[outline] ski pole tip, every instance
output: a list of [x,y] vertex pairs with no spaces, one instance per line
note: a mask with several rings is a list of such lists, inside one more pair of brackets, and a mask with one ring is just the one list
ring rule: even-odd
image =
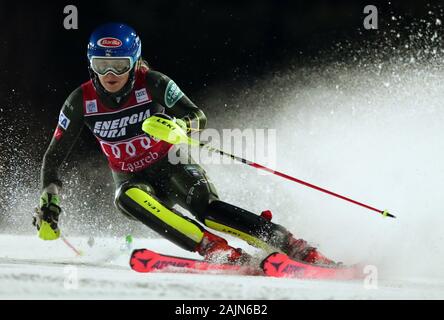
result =
[[385,210],[380,213],[384,216],[382,217],[388,217],[395,218],[397,217],[393,215],[388,212],[388,210]]

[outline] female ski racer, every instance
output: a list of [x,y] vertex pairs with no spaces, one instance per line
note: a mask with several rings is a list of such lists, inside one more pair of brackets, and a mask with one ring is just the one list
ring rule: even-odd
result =
[[179,88],[169,77],[148,67],[141,57],[141,42],[135,31],[125,24],[111,23],[98,27],[90,37],[87,54],[91,79],[72,92],[61,109],[59,121],[49,146],[44,156],[41,172],[41,194],[39,207],[32,223],[37,227],[40,239],[53,240],[60,236],[58,224],[61,211],[59,194],[63,185],[58,175],[58,170],[85,125],[92,131],[108,161],[116,187],[115,206],[129,218],[136,219],[185,250],[197,252],[206,259],[218,259],[235,264],[248,262],[251,257],[240,249],[231,247],[226,240],[210,232],[199,223],[184,216],[172,208],[176,203],[188,210],[206,227],[236,236],[255,246],[271,251],[281,251],[293,258],[310,263],[334,264],[302,239],[297,239],[285,228],[270,221],[272,217],[265,215],[258,215],[220,200],[214,186],[208,179],[204,170],[189,157],[177,164],[172,164],[166,155],[174,146],[166,142],[151,137],[142,131],[142,123],[153,114],[174,120],[185,132],[204,129],[207,122],[206,116]]

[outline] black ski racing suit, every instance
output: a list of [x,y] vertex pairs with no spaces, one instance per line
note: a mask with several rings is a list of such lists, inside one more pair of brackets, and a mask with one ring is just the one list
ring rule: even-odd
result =
[[[242,238],[251,244],[269,250],[281,250],[285,252],[289,233],[283,227],[273,223],[262,217],[253,213],[219,200],[216,189],[207,176],[205,170],[187,155],[180,155],[188,158],[177,164],[171,164],[166,156],[141,170],[134,169],[124,172],[111,168],[116,187],[115,204],[120,211],[131,218],[137,219],[167,239],[187,250],[194,251],[202,238],[203,226],[182,215],[171,207],[177,204],[191,212],[202,223],[210,228]],[[81,86],[68,97],[62,108],[58,126],[43,159],[41,174],[41,185],[43,189],[54,183],[61,189],[62,183],[58,175],[58,169],[66,158],[88,120],[89,112],[97,112],[97,102],[85,101],[85,87]],[[190,128],[203,129],[206,124],[206,118],[203,112],[193,104],[191,100],[176,87],[174,93],[180,93],[178,101],[172,101],[168,91],[174,82],[162,73],[151,70],[144,75],[144,84],[152,101],[146,107],[153,114],[161,111],[172,117],[184,119]],[[97,97],[108,110],[115,111],[106,113],[107,119],[112,125],[113,117],[120,117],[119,111],[125,100],[119,102],[104,95]],[[88,125],[96,134],[94,125]],[[141,123],[137,123],[137,128],[141,127]]]

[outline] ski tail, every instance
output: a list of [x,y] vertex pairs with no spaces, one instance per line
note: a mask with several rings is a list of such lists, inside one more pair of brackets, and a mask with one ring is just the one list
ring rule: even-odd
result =
[[310,264],[300,261],[293,260],[285,254],[279,253],[273,253],[263,260],[261,266],[265,274],[265,275],[274,277],[307,279],[342,280],[346,280],[359,279],[363,277],[362,272],[360,267],[356,265],[351,266],[333,265],[320,265]]
[[134,271],[142,273],[157,272],[181,272],[198,273],[202,272],[206,273],[210,272],[219,273],[229,273],[249,275],[255,275],[263,271],[259,270],[261,269],[248,266],[218,263],[214,263],[209,261],[199,260],[174,256],[165,255],[146,249],[137,249],[132,252],[130,259],[130,266]]

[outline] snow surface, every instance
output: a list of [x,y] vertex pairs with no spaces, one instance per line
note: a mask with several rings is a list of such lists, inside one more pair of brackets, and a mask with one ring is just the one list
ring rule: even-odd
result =
[[[444,280],[439,281],[427,279],[403,279],[379,280],[377,289],[366,289],[363,281],[318,281],[290,279],[279,279],[254,276],[152,273],[148,274],[140,274],[132,271],[128,265],[129,250],[123,250],[124,239],[98,238],[92,247],[88,246],[86,238],[76,238],[68,239],[75,246],[83,251],[83,256],[78,256],[60,240],[49,242],[42,241],[35,236],[1,235],[0,240],[0,299],[178,299],[319,299],[420,299],[424,298],[435,299],[444,299]],[[146,247],[162,252],[198,258],[197,256],[179,249],[162,239],[135,239],[133,248]],[[77,286],[72,276],[77,274]]]

